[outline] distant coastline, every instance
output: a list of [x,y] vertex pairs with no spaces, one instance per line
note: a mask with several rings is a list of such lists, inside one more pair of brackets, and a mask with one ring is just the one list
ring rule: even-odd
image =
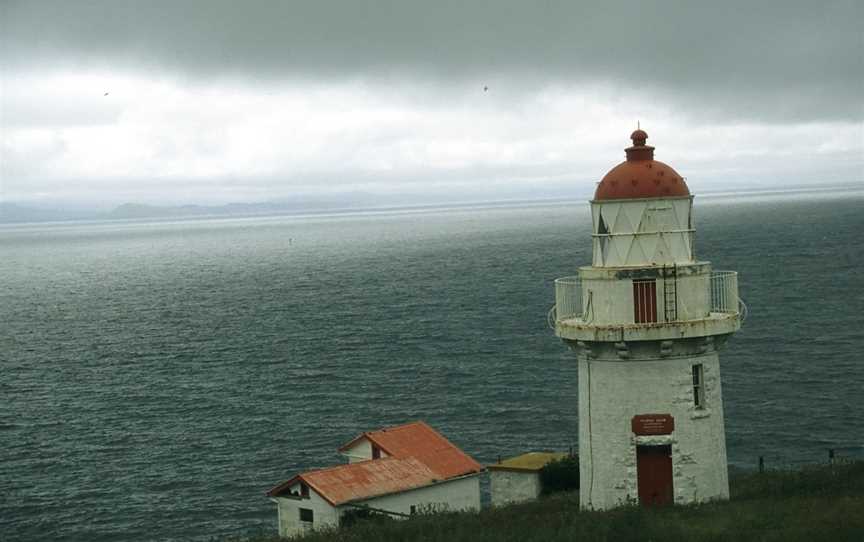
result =
[[[316,198],[305,198],[294,201],[271,201],[214,205],[189,204],[181,205],[158,205],[130,202],[122,204],[108,211],[82,210],[71,210],[43,207],[28,203],[0,202],[0,225],[32,223],[188,219],[241,218],[387,212],[420,212],[453,209],[481,208],[568,203],[589,199],[591,193],[577,192],[572,194],[542,197],[522,197],[495,199],[435,200],[430,198],[429,203],[418,203],[416,198],[381,197],[370,194],[352,194],[348,197]],[[774,197],[783,195],[808,194],[823,194],[830,197],[836,197],[850,190],[864,196],[864,184],[851,182],[831,185],[806,185],[777,188],[749,188],[733,190],[716,190],[704,189],[699,196],[700,201],[723,199],[745,195]]]

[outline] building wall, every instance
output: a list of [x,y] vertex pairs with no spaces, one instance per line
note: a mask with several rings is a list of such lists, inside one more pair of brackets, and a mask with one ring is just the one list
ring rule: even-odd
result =
[[[342,451],[342,455],[347,457],[349,463],[354,463],[373,459],[372,458],[372,444],[368,439],[362,438],[352,446]],[[381,450],[381,459],[389,456],[382,450]]]
[[[594,325],[610,325],[631,324],[635,322],[634,308],[633,279],[654,279],[656,283],[656,313],[658,322],[665,322],[665,308],[664,299],[666,283],[663,277],[662,265],[649,268],[638,269],[583,267],[578,271],[582,282],[582,298],[585,309],[584,320]],[[676,294],[677,320],[705,319],[709,314],[711,307],[710,284],[711,266],[707,261],[677,267]]]
[[490,468],[490,480],[491,502],[493,506],[499,506],[511,503],[533,500],[539,496],[541,488],[538,472],[497,470]]
[[[579,400],[580,500],[584,508],[604,509],[638,500],[636,444],[672,445],[674,501],[679,504],[729,498],[728,477],[719,360],[716,351],[698,352],[698,343],[683,345],[691,350],[678,351],[676,356],[663,359],[641,355],[625,360],[610,358],[595,345],[593,352],[582,351],[579,356]],[[631,431],[631,418],[639,414],[672,414],[676,428],[670,436],[636,437]],[[703,364],[705,392],[705,409],[696,409],[693,397],[692,364]]]
[[[339,517],[338,510],[314,491],[310,490],[309,498],[276,497],[278,516],[278,525],[279,535],[285,537],[304,532],[309,529],[332,525],[338,525]],[[314,515],[314,521],[311,525],[300,521],[300,508],[311,509]],[[299,484],[291,489],[299,493]]]
[[[412,490],[383,496],[366,500],[361,503],[372,507],[403,514],[410,514],[412,505],[416,506],[416,511],[439,511],[480,510],[480,494],[479,473],[475,475],[459,478]],[[348,509],[344,505],[341,509]]]
[[[479,474],[440,483],[404,492],[381,496],[356,503],[375,508],[403,514],[411,514],[411,505],[415,506],[417,511],[480,510],[480,497]],[[338,526],[340,516],[345,512],[357,508],[345,505],[334,507],[311,489],[309,498],[276,497],[279,535],[286,538],[313,528],[317,529],[326,526]],[[312,525],[300,521],[300,508],[312,509],[314,514],[314,521]],[[299,485],[290,489],[299,493]]]

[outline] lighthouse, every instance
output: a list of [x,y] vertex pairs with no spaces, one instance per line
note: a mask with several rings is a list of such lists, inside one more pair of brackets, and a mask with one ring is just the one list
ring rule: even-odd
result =
[[683,178],[670,166],[654,159],[654,147],[646,145],[647,134],[639,128],[631,134],[632,146],[625,149],[626,159],[604,175],[591,201],[593,265],[580,267],[576,275],[555,280],[556,303],[549,317],[557,335],[574,350],[578,365],[580,504],[585,509],[606,509],[632,502],[647,505],[682,504],[729,498],[729,492],[719,355],[723,343],[740,327],[743,316],[735,271],[714,271],[710,262],[697,259],[694,248],[693,198]]

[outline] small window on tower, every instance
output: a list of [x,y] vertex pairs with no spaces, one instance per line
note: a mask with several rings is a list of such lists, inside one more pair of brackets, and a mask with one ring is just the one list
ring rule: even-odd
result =
[[693,387],[694,405],[696,409],[705,409],[705,403],[704,373],[702,364],[696,364],[692,366],[692,375]]
[[657,322],[656,299],[656,279],[639,279],[633,281],[634,317],[635,323],[652,323]]
[[312,523],[314,522],[314,511],[311,509],[299,508],[299,518],[301,522],[305,522]]
[[606,262],[608,251],[608,247],[610,242],[609,231],[601,214],[599,218],[598,233],[601,237],[600,236],[599,242],[601,253],[602,262]]

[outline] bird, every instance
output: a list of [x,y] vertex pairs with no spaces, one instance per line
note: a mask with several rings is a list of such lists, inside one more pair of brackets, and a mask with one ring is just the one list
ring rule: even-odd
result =
[[488,86],[484,86],[483,91],[484,89],[484,92],[488,91]]
[[104,96],[108,96],[109,94],[109,92],[105,92],[103,96],[104,98]]

